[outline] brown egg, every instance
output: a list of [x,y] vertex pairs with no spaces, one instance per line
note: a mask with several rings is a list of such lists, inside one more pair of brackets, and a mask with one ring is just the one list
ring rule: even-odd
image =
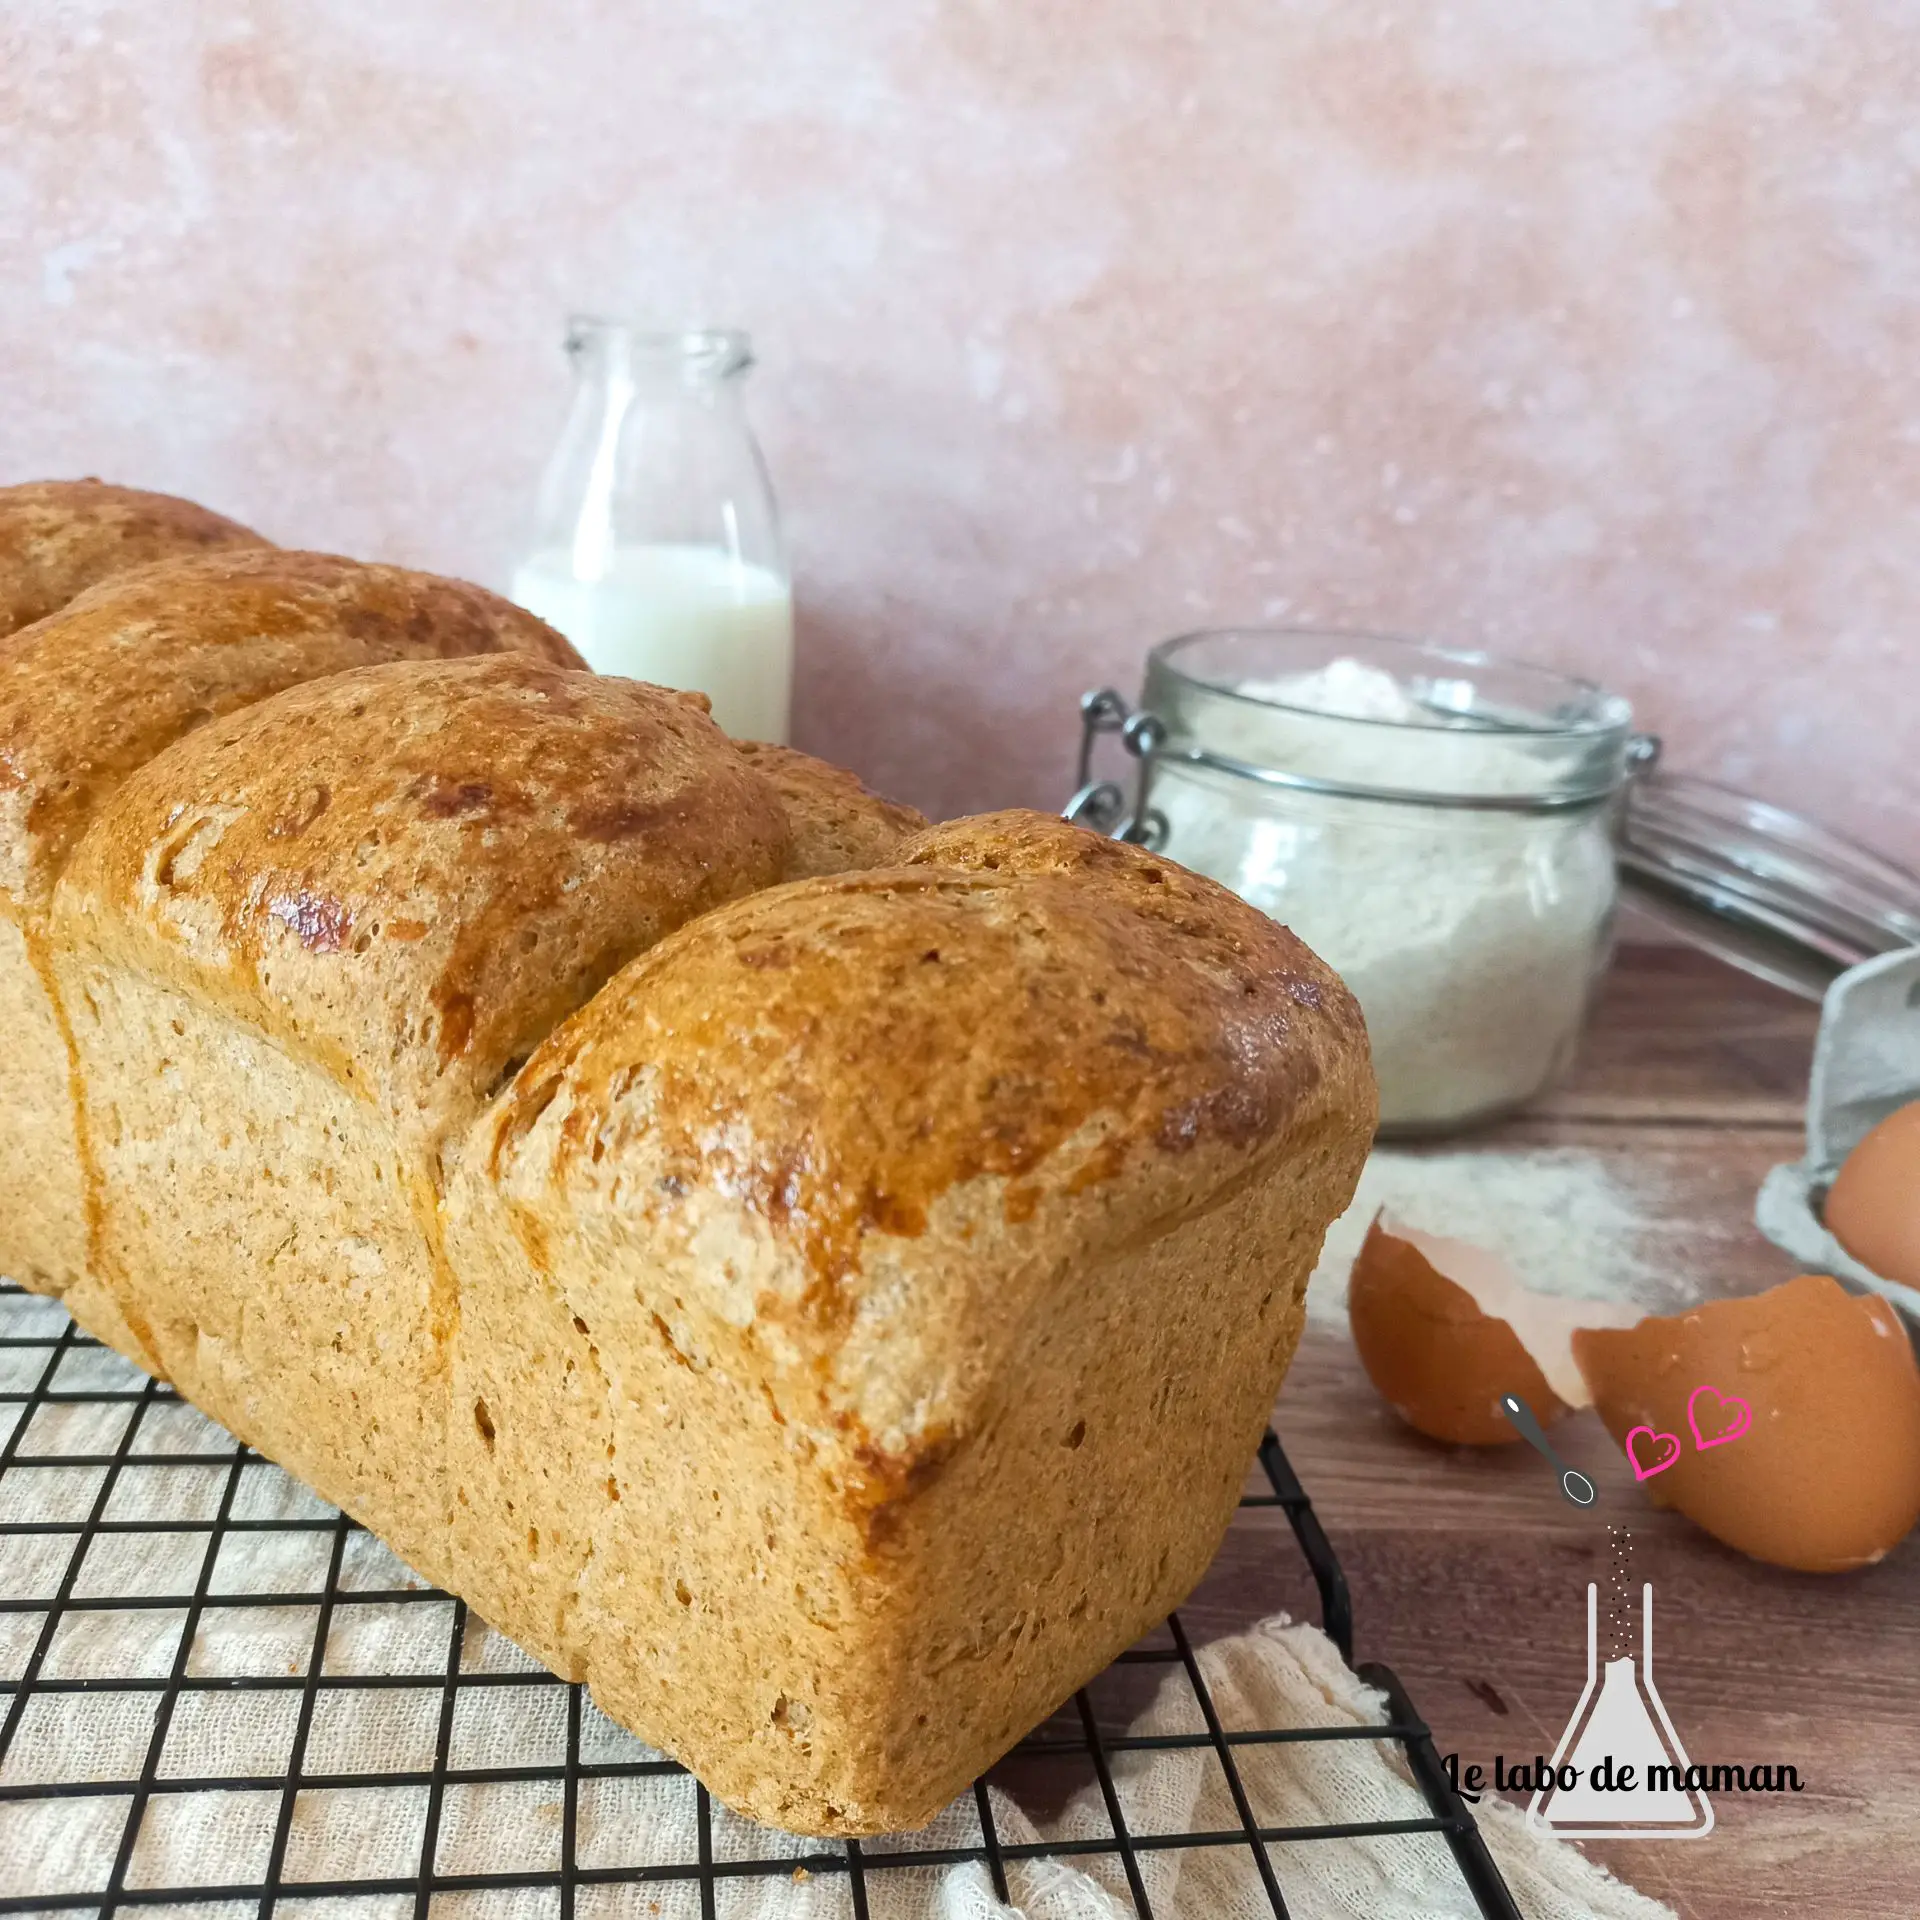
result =
[[1823,1211],[1825,1224],[1849,1254],[1881,1277],[1920,1288],[1920,1100],[1901,1107],[1875,1126],[1846,1158],[1827,1196]]
[[1905,1329],[1887,1301],[1851,1296],[1830,1277],[1804,1275],[1756,1296],[1710,1303],[1678,1317],[1648,1317],[1629,1329],[1577,1331],[1572,1346],[1604,1423],[1641,1468],[1672,1454],[1672,1464],[1643,1479],[1653,1504],[1673,1507],[1729,1546],[1772,1564],[1808,1571],[1840,1571],[1877,1561],[1920,1520],[1920,1370]]
[[1401,1417],[1420,1432],[1451,1444],[1501,1445],[1521,1438],[1497,1404],[1510,1391],[1527,1403],[1544,1427],[1590,1400],[1573,1360],[1568,1339],[1573,1324],[1638,1318],[1635,1312],[1598,1302],[1557,1300],[1529,1292],[1496,1257],[1474,1246],[1389,1225],[1384,1214],[1376,1218],[1354,1263],[1349,1283],[1349,1317],[1357,1351],[1375,1387]]

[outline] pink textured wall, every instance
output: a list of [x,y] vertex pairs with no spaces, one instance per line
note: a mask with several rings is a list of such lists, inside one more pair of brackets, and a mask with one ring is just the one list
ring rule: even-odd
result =
[[804,607],[798,738],[935,810],[1063,797],[1080,688],[1136,675],[1151,640],[1201,623],[1320,620],[1423,631],[1579,668],[1628,692],[1680,763],[1820,812],[1920,861],[1914,647],[1920,592],[1920,16],[1908,0],[1400,0],[1112,0],[1102,6],[957,0],[733,0],[687,7],[594,0],[292,0],[163,7],[96,3],[14,9],[0,30],[1,478],[93,471],[201,496],[278,536],[502,579],[565,396],[557,339],[570,306],[748,326],[761,349],[756,413],[787,509]]

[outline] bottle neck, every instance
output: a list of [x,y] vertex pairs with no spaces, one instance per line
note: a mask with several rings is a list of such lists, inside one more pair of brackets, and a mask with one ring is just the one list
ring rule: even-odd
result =
[[746,335],[729,330],[700,330],[676,333],[646,332],[619,322],[577,317],[570,322],[566,346],[578,380],[586,386],[616,389],[638,398],[663,401],[679,396],[696,397],[712,404],[735,405],[753,359]]
[[654,335],[615,322],[575,317],[565,340],[575,377],[572,404],[541,492],[539,547],[565,555],[564,568],[576,581],[609,578],[623,549],[660,546],[716,548],[738,562],[785,578],[785,564],[772,492],[747,420],[743,391],[751,357],[744,334],[717,331]]

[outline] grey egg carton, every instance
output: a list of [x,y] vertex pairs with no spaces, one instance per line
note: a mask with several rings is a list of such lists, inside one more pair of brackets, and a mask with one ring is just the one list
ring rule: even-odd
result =
[[1773,1168],[1763,1182],[1755,1207],[1755,1222],[1765,1236],[1812,1271],[1822,1272],[1889,1298],[1907,1314],[1920,1320],[1920,1291],[1883,1277],[1853,1258],[1825,1227],[1822,1217],[1825,1196],[1842,1162],[1872,1127],[1897,1108],[1920,1097],[1920,947],[1878,956],[1841,974],[1825,995],[1809,1090],[1805,1156],[1798,1162]]

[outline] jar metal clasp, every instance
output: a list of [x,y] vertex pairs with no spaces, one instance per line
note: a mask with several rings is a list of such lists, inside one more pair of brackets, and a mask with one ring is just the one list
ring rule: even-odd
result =
[[[1120,840],[1154,849],[1164,844],[1168,825],[1163,815],[1146,804],[1154,760],[1167,735],[1164,721],[1150,711],[1132,711],[1118,690],[1108,687],[1090,691],[1080,698],[1081,736],[1074,794],[1064,810],[1064,818]],[[1114,733],[1138,763],[1131,806],[1121,783],[1094,777],[1093,760],[1097,739]]]

